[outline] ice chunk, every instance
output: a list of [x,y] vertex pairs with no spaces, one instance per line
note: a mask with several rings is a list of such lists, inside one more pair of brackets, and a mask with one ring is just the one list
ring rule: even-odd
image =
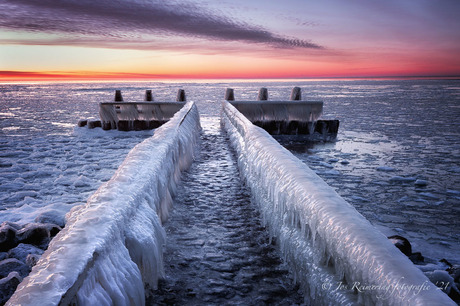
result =
[[429,183],[425,180],[419,179],[417,179],[414,184],[415,185],[419,187],[427,186],[428,184]]
[[432,193],[428,192],[422,192],[418,194],[420,194],[420,195],[430,199],[438,199],[440,198]]
[[391,172],[396,171],[396,169],[392,167],[386,166],[379,166],[381,167],[377,167],[376,170],[378,171]]
[[395,176],[390,178],[390,182],[401,183],[410,183],[416,181],[416,178],[412,177],[405,177],[399,176]]

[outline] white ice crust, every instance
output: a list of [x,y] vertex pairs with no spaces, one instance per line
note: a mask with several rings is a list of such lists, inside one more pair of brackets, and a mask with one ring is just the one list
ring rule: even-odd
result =
[[283,121],[287,122],[291,121],[308,122],[312,122],[317,121],[322,114],[323,108],[323,101],[241,101],[231,101],[230,103],[240,112],[252,122],[257,121]]
[[48,248],[30,274],[19,286],[6,305],[53,305],[75,303],[82,305],[143,305],[145,301],[145,287],[156,288],[158,278],[163,274],[162,257],[165,235],[162,223],[167,217],[181,171],[185,170],[193,161],[196,143],[199,138],[200,125],[198,110],[193,102],[188,102],[172,119],[155,131],[154,135],[133,148],[112,178],[101,186],[88,200],[87,204],[74,207],[68,214],[66,227],[53,239]]
[[228,102],[223,102],[222,125],[229,136],[231,144],[237,153],[240,172],[252,192],[254,200],[259,206],[265,222],[269,229],[271,236],[276,238],[286,260],[292,269],[303,290],[307,300],[313,305],[455,305],[452,300],[429,281],[426,276],[381,233],[307,166],[282,147],[265,131],[255,126]]

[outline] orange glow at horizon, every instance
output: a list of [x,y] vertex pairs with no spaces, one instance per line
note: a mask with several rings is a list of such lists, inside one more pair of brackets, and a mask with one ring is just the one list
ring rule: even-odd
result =
[[[279,2],[262,2],[258,0],[235,0],[232,4],[207,0],[170,3],[156,1],[140,4],[135,1],[107,1],[103,11],[95,1],[34,2],[33,8],[24,1],[5,0],[0,5],[4,10],[16,6],[15,14],[6,14],[0,23],[0,81],[42,80],[134,80],[161,79],[278,79],[388,77],[460,77],[460,36],[457,12],[460,4],[454,0],[444,1],[442,5],[414,2],[368,2],[362,1],[347,3],[337,0],[326,3],[294,0],[295,6]],[[150,18],[158,15],[165,18]]]
[[357,78],[388,77],[459,77],[458,70],[448,65],[441,67],[437,66],[434,71],[428,62],[426,66],[394,65],[388,65],[384,62],[370,62],[364,68],[356,67],[352,64],[331,62],[317,62],[278,60],[237,59],[233,61],[224,61],[220,64],[216,61],[212,60],[208,63],[201,61],[199,65],[172,65],[168,67],[160,67],[156,65],[156,69],[127,69],[123,71],[112,70],[108,71],[75,70],[35,71],[0,71],[0,80],[4,81],[51,80],[109,80],[186,79],[291,79],[314,78]]

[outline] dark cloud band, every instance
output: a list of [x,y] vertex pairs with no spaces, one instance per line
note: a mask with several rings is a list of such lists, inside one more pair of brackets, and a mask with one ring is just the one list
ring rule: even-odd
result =
[[135,35],[142,43],[144,34],[162,37],[172,35],[228,41],[234,41],[264,44],[284,48],[301,48],[322,49],[321,46],[308,41],[290,38],[277,35],[260,27],[233,20],[229,18],[189,3],[140,0],[136,1],[130,0],[103,0],[99,1],[89,0],[2,0],[0,4],[0,28],[51,33],[57,33],[96,36],[106,39],[113,39],[122,40],[124,36],[130,39]]

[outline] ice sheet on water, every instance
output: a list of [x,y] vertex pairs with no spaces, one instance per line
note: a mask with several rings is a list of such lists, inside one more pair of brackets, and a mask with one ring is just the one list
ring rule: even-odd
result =
[[396,171],[396,169],[392,167],[386,166],[379,166],[381,167],[377,167],[376,170],[379,171],[389,172]]
[[[361,303],[366,304],[377,304],[382,302],[382,297],[390,304],[420,304],[443,303],[453,305],[452,300],[438,291],[414,265],[361,215],[310,169],[281,146],[264,131],[254,126],[231,105],[224,101],[222,117],[222,123],[238,156],[238,162],[240,170],[252,192],[272,235],[277,238],[285,257],[293,269],[306,295],[318,303],[341,305]],[[392,288],[392,294],[376,289],[355,293],[346,286],[357,283],[378,288]],[[425,291],[416,293],[406,286],[419,286],[427,282]],[[336,286],[345,279],[342,289]]]
[[406,177],[398,176],[394,176],[389,179],[390,182],[401,183],[409,183],[417,181],[415,177]]
[[[27,137],[5,137],[0,144],[0,152],[4,161],[0,170],[0,201],[2,210],[0,210],[0,220],[18,222],[22,224],[33,222],[36,216],[47,210],[47,205],[51,209],[56,206],[62,217],[74,206],[85,202],[91,193],[95,191],[103,182],[108,181],[129,151],[133,147],[142,140],[152,135],[152,131],[132,132],[104,131],[100,129],[75,128],[70,135],[63,135]],[[20,208],[25,205],[32,206],[36,210],[36,214],[31,213],[23,214],[24,210]]]
[[162,273],[162,250],[164,243],[164,231],[161,224],[167,217],[180,172],[186,169],[192,161],[200,129],[198,110],[193,103],[188,103],[174,118],[157,130],[154,136],[137,145],[128,155],[111,180],[103,184],[89,199],[86,205],[75,206],[68,215],[68,220],[64,229],[53,239],[48,248],[30,274],[20,285],[8,303],[10,305],[34,305],[38,301],[45,304],[56,304],[61,303],[142,305],[145,301],[144,285],[154,288],[158,278]]
[[418,194],[426,198],[433,199],[438,199],[440,198],[436,195],[432,193],[428,192],[422,192]]

